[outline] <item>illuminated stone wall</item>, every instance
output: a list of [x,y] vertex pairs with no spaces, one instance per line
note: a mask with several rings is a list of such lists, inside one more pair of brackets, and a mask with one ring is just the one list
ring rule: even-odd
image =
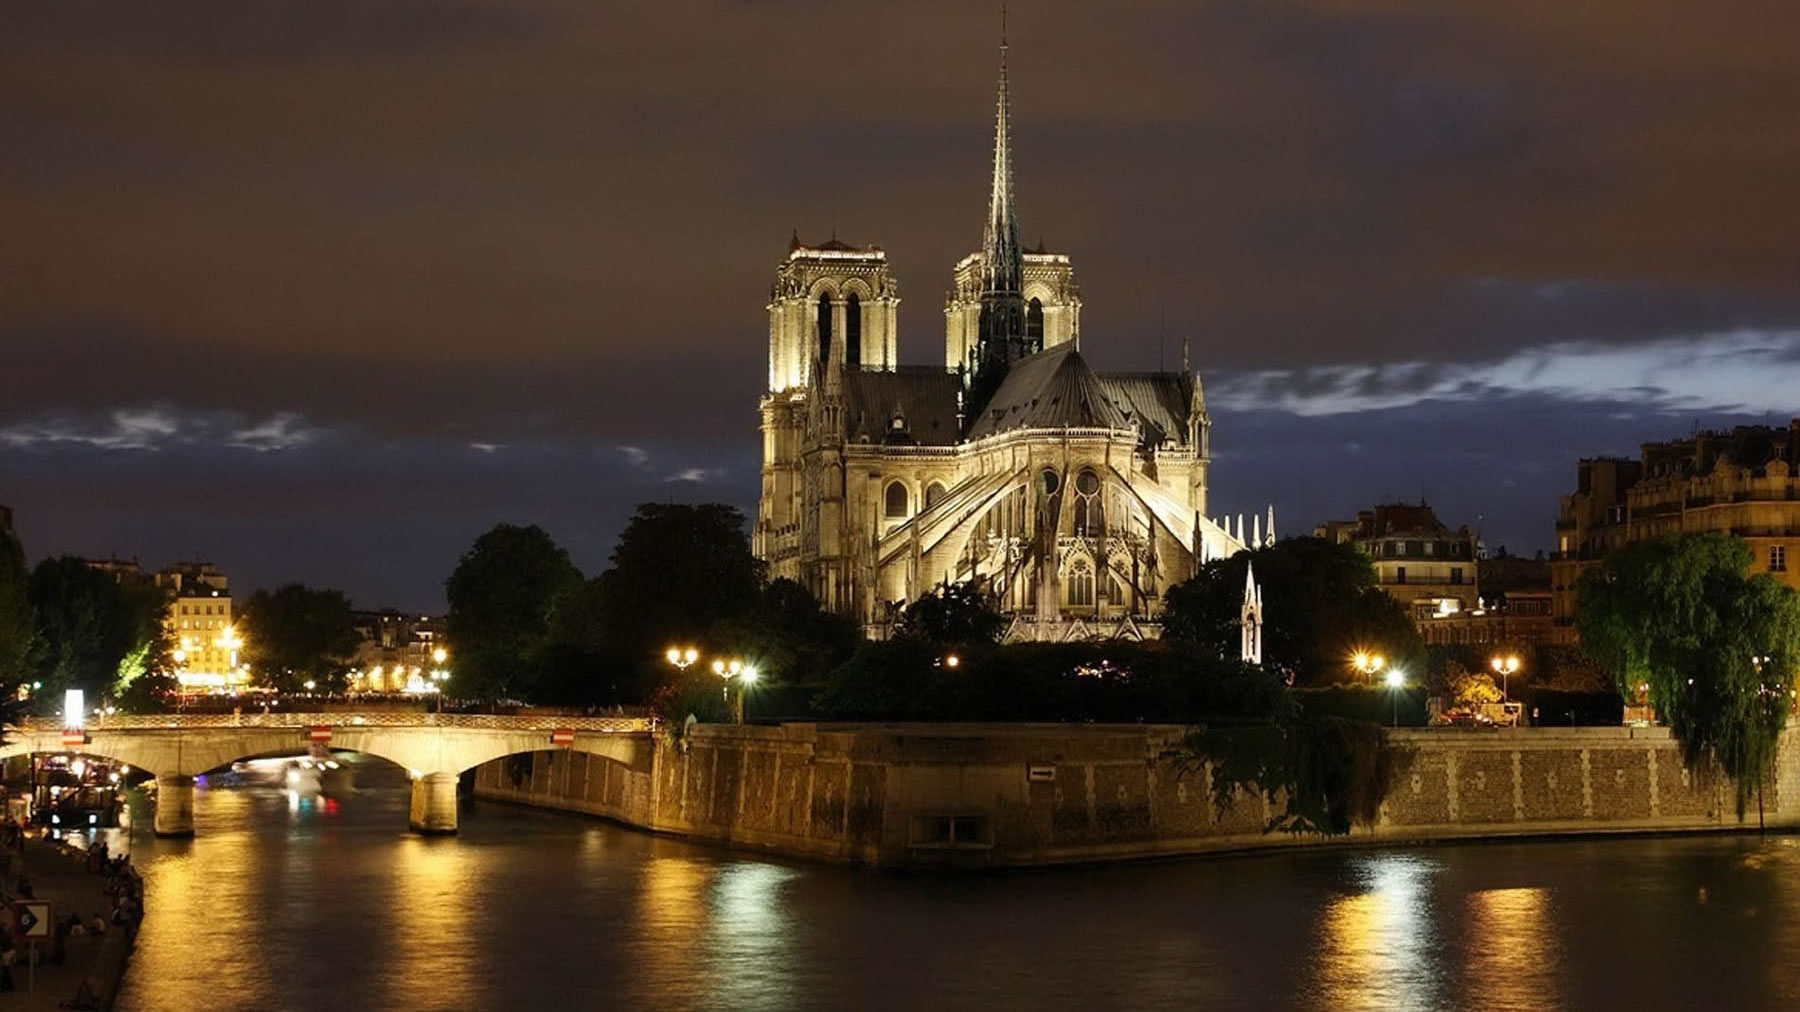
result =
[[[540,752],[513,769],[503,759],[478,768],[476,796],[590,813],[644,828],[789,855],[880,866],[1029,865],[1306,845],[1320,840],[1263,832],[1274,806],[1259,794],[1244,795],[1223,812],[1213,803],[1209,770],[1178,759],[1182,728],[1167,726],[941,725],[791,725],[776,727],[699,726],[685,744],[659,739],[649,773],[595,755]],[[1733,786],[1721,776],[1686,772],[1667,729],[1623,727],[1391,732],[1393,777],[1376,826],[1355,828],[1349,843],[1534,835],[1737,828]],[[1770,825],[1800,826],[1800,734],[1787,733],[1778,770],[1762,792]],[[1746,824],[1756,825],[1754,800]]]

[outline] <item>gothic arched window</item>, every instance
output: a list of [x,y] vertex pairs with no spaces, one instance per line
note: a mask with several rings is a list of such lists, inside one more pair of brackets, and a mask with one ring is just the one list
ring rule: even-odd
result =
[[1085,559],[1078,559],[1070,568],[1066,585],[1067,604],[1073,607],[1092,606],[1094,602],[1095,585],[1093,573]]
[[946,496],[945,486],[938,482],[932,482],[927,487],[924,498],[924,508],[930,509]]
[[862,326],[860,300],[853,292],[848,298],[846,304],[846,324],[845,333],[846,367],[851,370],[859,369],[861,365],[862,344],[861,339]]
[[1099,503],[1097,497],[1100,487],[1100,480],[1093,470],[1084,468],[1076,475],[1074,486],[1076,494],[1074,508],[1074,534],[1084,536],[1096,533],[1101,519]]
[[1033,297],[1028,304],[1026,316],[1026,336],[1037,346],[1041,347],[1044,336],[1044,312],[1041,300]]
[[821,294],[818,301],[817,312],[817,325],[819,344],[818,348],[821,365],[829,366],[831,355],[832,329],[832,305],[828,294]]
[[893,481],[886,487],[885,496],[885,516],[890,519],[904,518],[908,515],[909,503],[909,497],[907,489],[904,484],[898,481]]

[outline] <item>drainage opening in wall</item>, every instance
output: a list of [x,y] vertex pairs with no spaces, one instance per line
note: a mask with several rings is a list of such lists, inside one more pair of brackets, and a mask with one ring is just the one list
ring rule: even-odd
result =
[[915,815],[911,821],[911,846],[915,848],[942,849],[977,848],[992,848],[992,841],[989,817],[985,814]]

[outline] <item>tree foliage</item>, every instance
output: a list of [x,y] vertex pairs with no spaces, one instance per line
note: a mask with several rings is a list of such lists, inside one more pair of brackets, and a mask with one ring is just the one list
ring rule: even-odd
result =
[[762,597],[762,565],[752,554],[742,513],[725,504],[646,504],[640,505],[619,538],[609,569],[599,577],[604,621],[601,632],[607,642],[626,657],[653,664],[671,644],[697,642],[720,622],[744,618],[756,609]]
[[35,653],[32,678],[44,684],[38,698],[57,706],[65,689],[79,688],[98,700],[113,687],[128,659],[161,637],[166,597],[149,584],[123,582],[71,555],[44,560],[32,571],[28,593],[38,620],[39,649]]
[[1213,800],[1220,812],[1230,809],[1241,796],[1261,794],[1283,806],[1274,810],[1264,830],[1330,836],[1347,834],[1355,823],[1373,824],[1391,780],[1391,761],[1377,724],[1338,717],[1299,717],[1254,724],[1229,724],[1198,727],[1186,740],[1189,756],[1183,773],[1197,773],[1202,764],[1210,768]]
[[1758,791],[1774,761],[1777,739],[1785,722],[1800,656],[1800,595],[1767,573],[1749,574],[1752,552],[1743,540],[1720,534],[1679,534],[1648,539],[1619,549],[1583,575],[1578,586],[1577,619],[1584,647],[1615,677],[1622,695],[1633,696],[1640,685],[1648,685],[1650,701],[1682,746],[1684,760],[1691,769],[1711,760],[1735,780],[1740,818],[1752,793]]
[[488,699],[524,696],[533,690],[537,672],[533,668],[545,646],[557,610],[582,582],[582,576],[565,551],[540,527],[499,524],[479,537],[445,582],[449,606],[447,634],[456,651],[450,691],[459,696]]
[[1279,682],[1261,669],[1161,644],[1107,643],[1023,644],[964,651],[913,638],[898,638],[864,644],[849,661],[832,673],[814,704],[823,714],[840,719],[1033,721],[1186,722],[1222,716],[1237,719],[1274,719],[1292,705]]
[[29,673],[29,667],[37,640],[37,620],[30,596],[30,575],[20,543],[10,532],[0,530],[0,694],[10,696]]
[[896,638],[944,646],[970,647],[994,643],[1006,629],[1006,622],[989,597],[973,582],[947,583],[917,598],[904,608],[895,631]]
[[1370,560],[1353,546],[1302,536],[1204,564],[1192,579],[1168,589],[1164,618],[1164,637],[1233,658],[1240,648],[1239,621],[1247,566],[1252,565],[1264,597],[1263,664],[1296,686],[1323,685],[1356,679],[1347,660],[1359,650],[1380,651],[1392,664],[1421,675],[1425,654],[1421,639],[1405,608],[1378,588]]
[[309,680],[319,692],[340,689],[359,645],[350,602],[342,592],[292,583],[271,592],[259,589],[248,599],[242,611],[245,660],[264,683],[286,692],[300,691]]

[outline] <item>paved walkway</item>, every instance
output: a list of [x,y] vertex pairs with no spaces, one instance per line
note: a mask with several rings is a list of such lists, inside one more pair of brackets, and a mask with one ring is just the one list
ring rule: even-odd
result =
[[[34,989],[27,990],[33,972],[27,967],[26,948],[20,944],[11,971],[14,989],[0,992],[0,1010],[57,1010],[73,1000],[84,978],[89,981],[101,1000],[95,1008],[108,1009],[122,977],[131,946],[132,930],[111,924],[112,900],[106,893],[107,875],[87,871],[85,854],[71,846],[35,836],[27,840],[23,856],[24,874],[29,878],[35,898],[53,903],[53,915],[61,921],[76,913],[86,922],[98,914],[108,923],[105,934],[67,937],[65,962],[60,967],[50,962],[54,942],[39,941]],[[21,858],[14,853],[0,893],[0,899],[15,900]],[[8,910],[4,921],[10,930],[11,916]]]

